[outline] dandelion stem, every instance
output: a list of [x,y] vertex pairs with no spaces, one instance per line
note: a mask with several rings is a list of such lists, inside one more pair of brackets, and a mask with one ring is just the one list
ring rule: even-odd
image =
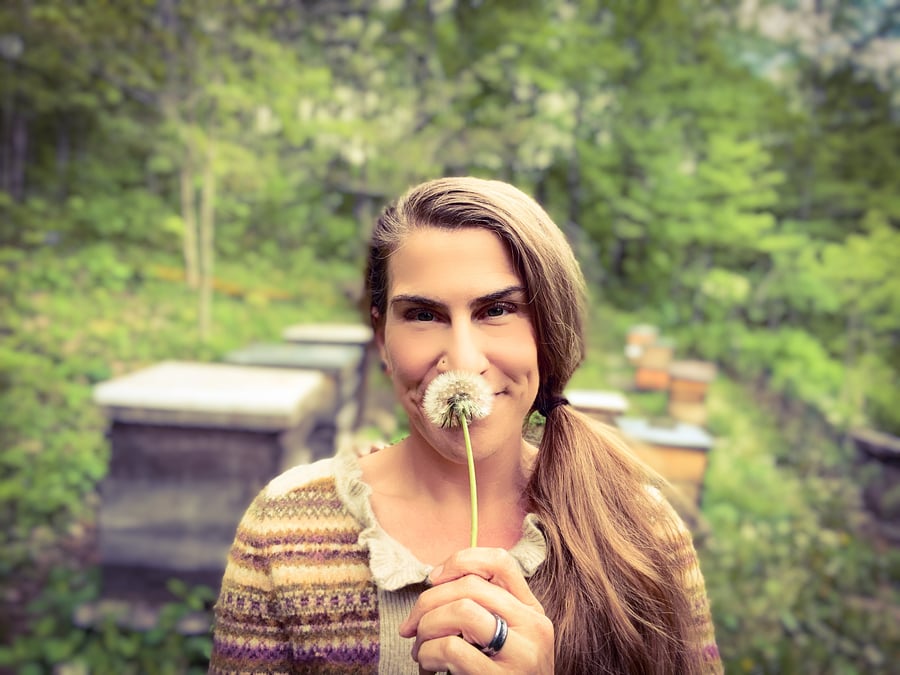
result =
[[468,427],[466,415],[456,412],[463,431],[465,442],[469,481],[470,493],[471,524],[470,547],[476,547],[478,536],[478,519],[477,490],[474,459]]

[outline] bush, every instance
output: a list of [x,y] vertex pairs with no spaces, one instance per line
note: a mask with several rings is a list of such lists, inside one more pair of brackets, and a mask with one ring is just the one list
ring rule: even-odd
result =
[[44,673],[142,675],[176,675],[206,672],[213,644],[207,627],[200,632],[186,630],[189,619],[208,627],[209,608],[214,598],[211,589],[204,587],[189,588],[177,582],[169,583],[176,600],[160,607],[153,626],[138,630],[127,627],[124,612],[109,608],[101,615],[93,617],[90,625],[77,625],[73,621],[97,596],[97,577],[60,566],[50,572],[45,590],[29,605],[30,630],[8,647],[0,647],[0,668],[15,666],[17,673],[40,675]]
[[809,436],[805,440],[812,445],[801,473],[779,458],[794,451],[777,427],[734,385],[719,379],[714,388],[711,423],[718,438],[706,479],[704,511],[714,535],[705,539],[700,553],[727,673],[767,673],[824,672],[856,673],[885,672],[900,647],[900,626],[896,612],[900,574],[900,551],[887,547],[874,547],[859,525],[866,517],[859,507],[857,488],[848,478],[849,465],[840,479],[834,479],[830,459],[814,466],[811,458],[844,456],[828,439]]

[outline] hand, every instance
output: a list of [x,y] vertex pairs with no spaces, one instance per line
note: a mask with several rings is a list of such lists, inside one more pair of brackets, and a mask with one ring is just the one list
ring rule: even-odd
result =
[[[430,574],[430,581],[434,586],[421,594],[410,614],[400,627],[401,637],[416,637],[411,656],[420,664],[420,671],[449,671],[456,675],[480,675],[492,673],[522,673],[552,675],[554,668],[554,628],[527,584],[514,559],[504,549],[484,548],[469,548],[457,552]],[[492,640],[496,627],[495,613],[508,622],[508,637],[502,649],[493,657],[485,656],[477,645],[486,645]]]

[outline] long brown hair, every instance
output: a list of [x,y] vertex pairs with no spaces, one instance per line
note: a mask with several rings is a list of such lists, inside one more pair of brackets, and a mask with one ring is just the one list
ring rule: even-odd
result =
[[612,430],[565,406],[553,406],[584,355],[585,285],[581,270],[564,235],[537,202],[507,183],[466,177],[437,179],[411,189],[379,217],[372,234],[366,276],[366,309],[377,322],[386,315],[389,258],[416,227],[460,228],[477,227],[493,231],[505,242],[529,295],[538,351],[540,387],[532,409],[547,412],[539,453],[525,493],[528,508],[539,516],[548,544],[548,558],[529,582],[555,627],[557,673],[608,673],[677,674],[699,672],[699,657],[692,648],[691,602],[684,589],[684,547],[690,540],[682,524],[652,486],[658,479],[638,461]]

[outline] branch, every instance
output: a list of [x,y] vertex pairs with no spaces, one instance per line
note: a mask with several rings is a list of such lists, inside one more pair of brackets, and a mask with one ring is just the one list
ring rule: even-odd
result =
[[850,43],[851,51],[855,54],[864,49],[875,39],[886,37],[900,26],[897,21],[900,17],[900,3],[895,3],[885,10],[880,23],[871,33],[863,35]]

